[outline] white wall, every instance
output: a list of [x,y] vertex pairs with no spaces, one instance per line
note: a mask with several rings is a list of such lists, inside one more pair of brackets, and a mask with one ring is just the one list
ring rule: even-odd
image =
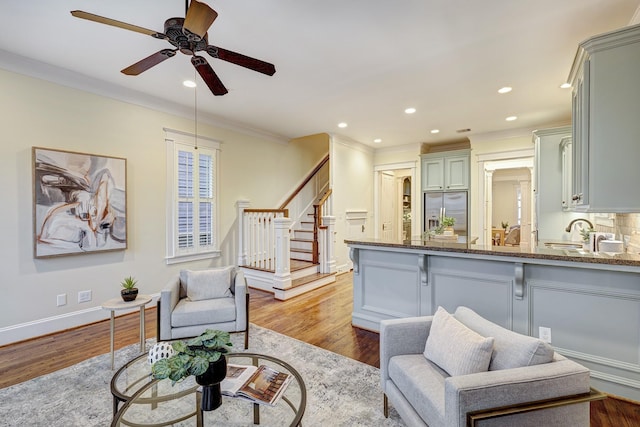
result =
[[363,145],[339,136],[334,135],[331,139],[330,154],[331,161],[330,172],[330,182],[333,193],[333,213],[336,218],[335,234],[335,253],[336,265],[338,272],[343,272],[352,267],[348,254],[348,247],[344,244],[344,240],[347,236],[346,212],[350,210],[366,210],[367,214],[364,237],[371,237],[373,232],[373,150]]
[[[234,263],[237,258],[235,201],[247,198],[255,208],[273,208],[311,169],[328,149],[309,145],[303,140],[288,144],[211,126],[199,120],[199,133],[222,142],[220,165],[220,224],[222,257],[215,260],[186,263],[169,266],[165,265],[165,147],[163,127],[192,132],[195,124],[190,120],[17,74],[0,70],[0,92],[4,98],[0,108],[2,139],[0,162],[2,178],[2,208],[0,212],[0,231],[3,243],[0,249],[2,272],[0,307],[0,345],[107,317],[108,313],[100,308],[101,302],[119,295],[120,281],[130,274],[137,278],[141,294],[157,294],[170,277],[183,268],[197,268]],[[88,254],[45,259],[33,259],[31,146],[35,146],[127,158],[128,249],[124,251]],[[93,298],[90,302],[77,303],[77,292],[91,289]],[[55,306],[58,294],[67,294],[67,305],[60,307]]]

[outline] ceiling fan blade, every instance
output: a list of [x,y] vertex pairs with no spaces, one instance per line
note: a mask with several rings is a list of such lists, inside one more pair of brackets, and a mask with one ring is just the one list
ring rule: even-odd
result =
[[141,60],[120,71],[124,74],[129,75],[138,75],[147,70],[169,58],[175,56],[177,50],[168,49],[164,49]]
[[271,76],[276,72],[275,67],[273,64],[243,55],[238,53],[214,46],[210,45],[205,49],[210,56],[259,72]]
[[206,60],[202,57],[194,55],[191,59],[192,63],[211,91],[214,95],[219,96],[226,94],[228,91],[212,68]]
[[104,24],[109,25],[144,34],[149,35],[156,38],[162,39],[166,39],[168,37],[165,34],[141,27],[101,16],[78,10],[73,10],[75,11],[71,11],[72,16],[79,18],[88,20]]
[[214,10],[207,5],[196,0],[192,0],[186,14],[185,20],[183,26],[183,30],[187,35],[198,36],[193,39],[199,40],[203,38],[211,25],[217,17],[219,15]]

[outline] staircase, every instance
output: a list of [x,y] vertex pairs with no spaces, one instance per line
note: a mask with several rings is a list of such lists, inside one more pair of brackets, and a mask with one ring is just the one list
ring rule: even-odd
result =
[[249,209],[249,201],[238,201],[238,235],[239,245],[238,264],[243,270],[249,286],[273,293],[276,299],[285,300],[336,281],[335,262],[333,258],[333,232],[336,220],[331,214],[331,191],[328,187],[328,156],[320,162],[303,182],[278,209]]
[[298,228],[292,229],[290,233],[289,270],[290,281],[286,280],[284,286],[280,285],[276,279],[276,273],[272,266],[272,256],[264,263],[256,265],[246,264],[240,266],[250,287],[273,293],[275,299],[285,300],[302,294],[334,282],[336,278],[335,271],[328,273],[321,273],[321,266],[319,262],[314,262],[317,252],[313,248],[318,246],[318,241],[314,237],[314,230],[313,213],[307,213],[308,220],[301,221]]
[[290,267],[292,282],[288,290],[273,288],[280,291],[276,293],[276,299],[288,299],[286,298],[278,298],[277,294],[282,292],[291,295],[288,297],[296,296],[336,281],[336,273],[320,273],[320,267],[316,259],[314,262],[314,244],[317,248],[317,236],[314,240],[314,213],[307,213],[308,220],[300,221],[300,227],[292,230],[292,236],[290,240]]

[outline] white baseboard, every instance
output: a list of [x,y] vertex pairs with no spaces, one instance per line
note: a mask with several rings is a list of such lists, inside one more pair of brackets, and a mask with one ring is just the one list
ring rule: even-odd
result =
[[336,273],[339,274],[347,273],[348,272],[353,268],[352,263],[353,262],[349,261],[345,264],[339,265],[336,267]]
[[[109,319],[110,315],[110,311],[102,309],[100,305],[99,306],[73,312],[6,327],[0,329],[0,346],[9,344],[53,333],[99,321]],[[134,308],[130,310],[122,310],[117,312],[118,316],[135,311],[139,311],[139,308]],[[150,304],[155,304],[159,296],[159,294],[152,294],[153,299]]]

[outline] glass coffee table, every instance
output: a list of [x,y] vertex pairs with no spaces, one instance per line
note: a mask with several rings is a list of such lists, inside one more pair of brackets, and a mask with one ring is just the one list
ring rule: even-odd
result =
[[301,426],[306,404],[306,387],[300,374],[286,362],[271,356],[252,353],[230,353],[226,355],[228,363],[243,365],[267,365],[279,371],[289,373],[293,378],[275,406],[259,405],[243,399],[224,396],[222,406],[213,411],[201,411],[199,386],[192,375],[172,386],[169,379],[160,380],[154,379],[151,373],[151,366],[147,360],[147,355],[140,356],[127,363],[114,374],[111,383],[114,416],[111,426],[194,426],[220,425],[231,426],[245,426],[255,424],[263,426]]

